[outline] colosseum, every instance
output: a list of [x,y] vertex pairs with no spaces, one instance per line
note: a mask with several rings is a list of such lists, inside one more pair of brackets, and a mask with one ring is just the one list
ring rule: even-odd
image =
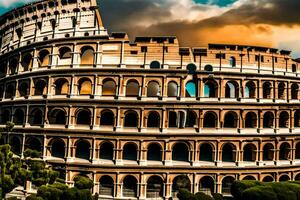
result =
[[23,6],[1,16],[0,69],[0,97],[1,127],[5,126],[6,122],[11,121],[15,124],[13,131],[5,134],[2,143],[11,143],[14,153],[23,156],[23,152],[28,148],[42,152],[42,158],[60,171],[67,184],[72,185],[75,176],[85,175],[94,181],[93,193],[98,193],[101,199],[175,199],[179,188],[184,187],[195,193],[199,191],[229,195],[231,183],[235,180],[256,180],[268,182],[275,181],[300,180],[300,106],[299,89],[300,85],[299,72],[300,60],[292,59],[290,51],[264,47],[220,44],[210,44],[206,47],[196,48],[180,47],[177,37],[137,37],[134,41],[130,41],[127,34],[117,32],[109,34],[103,25],[96,0],[43,0]]

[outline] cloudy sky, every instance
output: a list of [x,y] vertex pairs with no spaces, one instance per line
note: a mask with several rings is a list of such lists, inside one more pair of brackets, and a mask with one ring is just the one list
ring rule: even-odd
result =
[[[99,0],[100,7],[105,26],[111,31],[123,31],[128,33],[132,38],[136,36],[177,35],[180,40],[181,46],[205,46],[209,43],[222,43],[252,45],[261,45],[271,47],[282,48],[294,51],[294,57],[300,57],[300,0]],[[4,12],[31,0],[0,0],[0,12]]]

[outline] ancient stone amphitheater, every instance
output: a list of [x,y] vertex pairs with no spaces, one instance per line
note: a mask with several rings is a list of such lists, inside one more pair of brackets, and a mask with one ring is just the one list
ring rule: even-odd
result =
[[284,181],[289,180],[300,180],[300,141],[299,60],[292,59],[289,51],[252,46],[211,44],[204,48],[181,48],[176,37],[138,37],[132,43],[124,32],[108,34],[103,25],[96,0],[46,0],[33,3],[14,10],[1,17],[0,70],[0,97],[1,127],[5,126],[7,121],[12,121],[16,124],[13,131],[6,134],[2,141],[11,144],[15,153],[23,156],[24,150],[28,148],[41,151],[44,159],[58,170],[69,185],[73,185],[74,176],[81,175],[89,177],[96,183],[92,191],[99,194],[101,199],[168,199],[175,196],[181,186],[195,192],[217,193],[229,194],[231,185],[234,180]]

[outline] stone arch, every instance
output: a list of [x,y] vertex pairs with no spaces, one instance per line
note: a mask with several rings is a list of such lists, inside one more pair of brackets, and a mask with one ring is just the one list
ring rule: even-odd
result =
[[61,47],[59,50],[59,58],[62,59],[70,59],[72,56],[72,50],[68,47]]
[[0,114],[2,114],[1,117],[1,122],[2,124],[6,124],[6,123],[11,121],[11,112],[7,109],[6,109]]
[[271,97],[272,84],[269,82],[265,82],[263,85],[263,98],[266,99],[270,99]]
[[156,143],[152,143],[148,146],[147,151],[147,160],[150,161],[162,161],[162,148],[160,144]]
[[179,143],[175,143],[172,148],[172,160],[175,161],[189,162],[189,148],[188,144],[184,143],[185,142],[181,142]]
[[153,175],[155,176],[151,176],[147,181],[147,187],[146,194],[146,198],[158,198],[158,197],[162,198],[163,196],[164,187],[164,183],[163,179],[159,176]]
[[203,125],[204,128],[216,128],[218,123],[218,117],[216,113],[211,111],[207,112],[204,114]]
[[28,53],[27,53],[23,55],[21,59],[21,65],[23,69],[23,71],[28,71],[32,68],[32,64],[33,58],[32,54]]
[[236,67],[236,58],[233,56],[231,56],[229,60],[229,65],[232,67]]
[[81,78],[78,82],[78,94],[81,95],[92,95],[93,91],[91,90],[93,89],[92,86],[93,85],[91,80],[88,78]]
[[24,113],[23,109],[19,109],[21,108],[17,109],[16,109],[14,113],[14,119],[13,121],[15,125],[23,125],[25,121],[25,111]]
[[150,69],[160,69],[161,67],[161,65],[159,61],[152,61],[150,64]]
[[92,115],[90,110],[88,109],[80,109],[75,113],[76,119],[76,124],[79,125],[91,125],[91,119]]
[[191,191],[191,182],[189,178],[185,175],[180,175],[178,176],[177,176],[173,179],[172,184],[172,195],[173,197],[177,197],[177,193],[178,193],[180,189],[187,189],[185,190]]
[[214,148],[211,144],[207,143],[204,143],[200,145],[200,150],[199,159],[200,161],[213,162],[214,160]]
[[34,95],[39,96],[48,94],[47,93],[47,81],[43,79],[38,79],[40,80],[36,80],[34,84]]
[[285,182],[290,181],[290,176],[286,174],[282,175],[279,177],[279,182]]
[[19,95],[22,97],[28,96],[29,94],[29,84],[26,82],[21,82],[18,87]]
[[31,137],[26,138],[25,145],[25,149],[29,149],[34,150],[40,152],[42,152],[42,142],[36,137],[31,136]]
[[159,113],[155,111],[150,111],[152,112],[149,112],[147,120],[147,127],[152,128],[159,128],[160,126],[160,117]]
[[138,157],[138,152],[137,154],[138,149],[137,145],[134,143],[126,143],[123,148],[123,160],[137,161]]
[[171,81],[168,83],[168,87],[167,94],[168,92],[167,96],[170,97],[177,97],[178,95],[178,85],[175,81]]
[[34,109],[30,112],[29,124],[32,126],[38,126],[43,125],[44,119],[44,114],[42,110],[38,108]]
[[139,117],[137,112],[135,111],[127,111],[124,115],[124,127],[126,127],[137,128],[139,125]]
[[255,181],[257,179],[255,177],[251,175],[249,175],[245,176],[242,180],[251,180]]
[[274,180],[273,176],[269,175],[268,175],[264,177],[262,181],[263,182],[274,182]]
[[114,113],[110,110],[105,110],[101,112],[100,125],[103,126],[114,126],[115,122],[115,117]]
[[300,159],[300,143],[299,141],[296,145],[295,158],[296,159]]
[[21,147],[22,145],[21,140],[20,138],[16,136],[12,136],[11,138],[10,136],[10,144],[12,152],[17,155],[21,155],[21,151],[22,151]]
[[294,114],[294,127],[300,127],[300,110],[296,110],[296,112]]
[[279,127],[282,128],[289,128],[289,116],[288,112],[284,111],[283,110],[280,114],[279,119]]
[[238,98],[239,96],[239,86],[237,82],[233,81],[229,81],[226,83],[225,90],[225,98]]
[[204,70],[208,72],[212,72],[213,70],[213,66],[211,65],[205,65]]
[[51,156],[53,157],[62,158],[62,160],[65,156],[66,147],[65,143],[62,139],[58,138],[57,139],[53,139],[50,143],[51,147]]
[[17,69],[19,62],[19,60],[15,58],[11,59],[9,61],[9,66],[10,74],[13,74],[17,73]]
[[68,80],[64,78],[59,78],[61,79],[57,79],[54,84],[55,86],[55,95],[65,95],[69,94],[69,84]]
[[235,178],[231,176],[227,176],[223,178],[222,181],[222,194],[231,194],[231,187],[233,183],[235,180]]
[[300,179],[300,173],[298,173],[295,177],[294,179],[295,181],[299,181]]
[[197,124],[197,115],[194,111],[188,110],[187,113],[186,121],[185,126],[186,127],[190,128],[194,128]]
[[9,84],[6,86],[5,94],[5,98],[7,99],[10,99],[15,97],[15,91],[16,93],[15,88],[15,84],[13,83]]
[[186,68],[187,69],[189,74],[195,74],[196,70],[197,70],[197,66],[193,63],[191,63],[187,65]]
[[75,144],[76,149],[75,156],[77,158],[86,160],[90,160],[90,152],[91,146],[89,142],[85,140],[78,140]]
[[131,80],[129,80],[126,85],[126,96],[129,97],[139,97],[140,95],[140,86],[138,81],[133,79]]
[[263,150],[263,160],[266,161],[272,161],[274,158],[274,150],[275,152],[273,144],[269,143],[268,143],[264,145]]
[[214,179],[210,176],[205,176],[201,178],[199,182],[199,192],[202,192],[206,194],[210,195],[214,193],[215,183]]
[[279,156],[279,160],[290,160],[291,158],[291,147],[289,143],[285,142],[286,143],[282,143],[280,146]]
[[185,87],[185,96],[188,97],[196,97],[197,95],[197,90],[198,92],[197,85],[196,81],[192,80],[188,82],[187,83]]
[[286,91],[285,87],[285,83],[283,82],[279,82],[278,85],[278,99],[284,99],[285,97],[285,89]]
[[110,142],[106,142],[108,141],[104,142],[100,145],[100,156],[99,154],[100,159],[107,160],[114,160],[114,145]]
[[244,97],[247,98],[256,98],[256,86],[254,82],[252,81],[248,81],[245,86]]
[[65,110],[60,108],[55,108],[53,109],[52,109],[48,112],[48,116],[49,124],[66,125],[67,119],[67,114]]
[[115,81],[112,79],[106,79],[103,81],[102,90],[102,95],[105,96],[114,96],[116,95],[116,91],[117,87]]
[[94,49],[90,46],[85,46],[81,48],[81,65],[93,65],[94,63]]
[[160,90],[160,86],[158,82],[156,81],[150,81],[147,86],[147,97],[157,97],[161,96]]
[[224,128],[237,128],[238,126],[238,117],[237,113],[230,111],[226,113],[224,117]]
[[168,126],[169,128],[173,128],[178,127],[178,122],[177,113],[174,111],[169,111],[168,114]]
[[235,162],[236,160],[236,146],[230,143],[227,143],[223,145],[222,150],[222,162]]
[[126,176],[123,180],[123,197],[137,197],[138,193],[137,195],[137,189],[138,183],[137,179],[133,176],[131,175]]
[[248,112],[245,117],[245,128],[257,128],[257,123],[258,119],[257,118],[257,114],[253,112]]
[[101,177],[99,181],[99,195],[102,196],[106,196],[113,197],[114,195],[114,182],[113,178],[107,175],[105,175]]
[[50,52],[48,50],[44,49],[45,50],[41,50],[38,55],[39,67],[46,67],[50,65]]
[[297,100],[299,96],[299,85],[295,83],[293,85],[292,83],[291,90],[291,99],[293,99]]
[[249,143],[245,145],[243,149],[243,161],[249,162],[253,162],[256,161],[256,155],[257,151],[256,153],[257,149],[256,146],[253,144]]
[[218,85],[216,81],[212,80],[209,80],[205,82],[204,87],[204,97],[209,98],[214,98],[218,97]]
[[263,127],[266,128],[274,128],[274,120],[275,118],[273,113],[271,112],[266,112],[263,117]]

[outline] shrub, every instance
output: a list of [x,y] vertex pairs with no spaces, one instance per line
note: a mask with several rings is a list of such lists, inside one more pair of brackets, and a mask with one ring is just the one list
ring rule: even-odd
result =
[[261,185],[261,183],[257,181],[247,180],[243,180],[245,181],[234,181],[231,187],[231,193],[233,197],[237,200],[242,200],[242,195],[243,191],[244,191],[249,188],[256,186]]
[[39,197],[34,194],[33,194],[29,196],[25,199],[28,200],[45,200],[41,197]]
[[46,200],[60,200],[63,193],[63,191],[57,188],[49,186],[42,186],[38,189],[37,196],[41,197]]
[[62,199],[69,200],[93,200],[93,199],[92,195],[90,191],[86,189],[80,190],[77,188],[70,188],[66,190],[65,190],[62,196]]
[[180,189],[177,195],[177,197],[181,200],[196,200],[196,199],[195,195],[188,191],[189,190],[184,189]]
[[196,200],[214,200],[213,197],[210,196],[202,192],[199,192],[195,194]]
[[214,200],[223,200],[223,195],[218,193],[215,193],[211,196],[213,196]]
[[18,198],[16,197],[8,197],[10,198],[6,198],[6,200],[18,200]]
[[77,176],[77,178],[76,176],[74,180],[75,182],[75,187],[79,189],[90,189],[94,186],[93,181],[86,177],[81,176]]
[[278,200],[276,193],[273,191],[272,187],[268,186],[254,186],[256,187],[249,188],[245,190],[242,194],[242,199],[245,200]]

